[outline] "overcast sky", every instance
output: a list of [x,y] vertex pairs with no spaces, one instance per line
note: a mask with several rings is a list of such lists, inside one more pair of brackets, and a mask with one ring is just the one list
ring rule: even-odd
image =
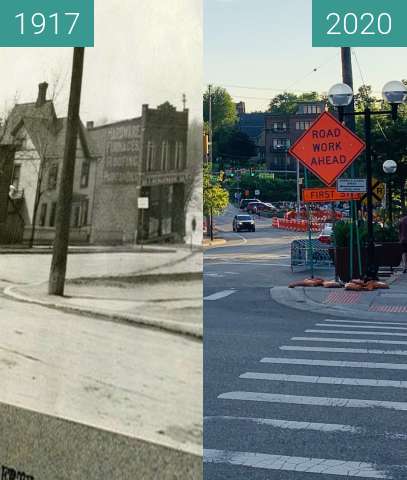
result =
[[[95,48],[86,49],[81,115],[84,121],[92,120],[99,122],[103,119],[116,120],[138,116],[141,112],[141,104],[147,103],[153,106],[169,101],[178,108],[182,109],[182,93],[187,94],[187,105],[191,112],[191,118],[201,118],[202,70],[202,0],[96,0],[95,5]],[[47,81],[52,86],[57,78],[62,88],[56,99],[58,115],[66,116],[72,58],[72,49],[54,48],[1,48],[0,53],[2,72],[0,79],[0,111],[4,111],[5,104],[11,104],[16,94],[20,103],[36,100],[38,82]]]
[[[311,14],[312,0],[204,0],[205,67],[204,72],[205,84],[225,85],[236,101],[244,100],[249,110],[266,109],[270,98],[284,90],[295,91],[306,91],[315,90],[326,93],[333,84],[341,82],[340,56],[340,48],[312,48],[312,27]],[[386,81],[407,78],[407,48],[354,48],[353,64],[355,88],[365,83],[373,86],[374,91],[379,94]]]

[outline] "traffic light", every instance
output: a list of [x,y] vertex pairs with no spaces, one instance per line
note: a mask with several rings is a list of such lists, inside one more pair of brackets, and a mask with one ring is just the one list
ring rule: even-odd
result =
[[219,180],[222,184],[224,182],[225,178],[225,173],[224,171],[220,171],[219,174]]
[[253,168],[250,168],[250,176],[253,177],[255,176],[255,172]]

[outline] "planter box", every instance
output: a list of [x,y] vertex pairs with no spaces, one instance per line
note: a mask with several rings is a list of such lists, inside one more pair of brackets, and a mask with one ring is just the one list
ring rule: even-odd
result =
[[[385,243],[375,244],[375,255],[376,271],[381,267],[388,267],[392,268],[397,267],[400,265],[402,257],[402,246],[397,242],[389,242]],[[341,281],[346,282],[351,280],[349,273],[350,257],[350,251],[348,247],[336,247],[334,251],[336,270]],[[353,278],[357,278],[359,270],[357,250],[356,247],[353,252]],[[362,278],[366,272],[367,250],[366,246],[361,248]]]

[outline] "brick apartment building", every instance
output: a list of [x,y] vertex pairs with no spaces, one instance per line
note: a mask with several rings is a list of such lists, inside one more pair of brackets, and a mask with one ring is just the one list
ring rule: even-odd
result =
[[[154,110],[144,104],[141,117],[95,128],[91,122],[85,128],[81,123],[78,138],[73,195],[70,240],[76,243],[117,243],[141,241],[179,240],[183,238],[185,227],[184,204],[187,160],[188,110],[179,112],[167,102]],[[14,154],[14,164],[11,182],[14,187],[14,193],[7,206],[7,216],[1,225],[0,242],[7,243],[28,242],[33,235],[37,243],[52,243],[55,232],[55,217],[66,132],[66,118],[58,118],[51,100],[46,99],[47,83],[39,85],[38,97],[36,102],[15,105],[3,127],[0,142],[0,149],[8,156],[11,149]],[[149,197],[149,208],[141,216],[138,207],[138,196]],[[2,203],[6,201],[3,194]]]
[[287,153],[289,149],[297,140],[310,126],[315,120],[325,109],[325,103],[320,101],[312,101],[307,102],[299,102],[295,114],[277,114],[269,113],[265,114],[265,158],[267,169],[278,172],[296,171],[296,160]]

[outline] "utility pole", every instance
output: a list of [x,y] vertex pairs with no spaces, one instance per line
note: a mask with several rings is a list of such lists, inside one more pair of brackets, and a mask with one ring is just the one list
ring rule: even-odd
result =
[[[346,84],[353,89],[353,74],[351,52],[351,47],[341,47],[342,73],[343,83]],[[356,131],[355,117],[351,115],[345,115],[345,124],[348,128],[354,132]],[[345,108],[345,113],[354,113],[355,109],[354,99],[353,98],[351,104]]]
[[209,161],[212,165],[213,157],[213,153],[212,136],[213,138],[212,129],[212,85],[208,85],[209,115]]
[[70,223],[73,189],[75,162],[80,119],[79,118],[85,48],[81,47],[74,47],[70,97],[69,102],[64,154],[56,215],[56,229],[48,291],[50,295],[56,295],[63,296],[64,292],[70,229]]

